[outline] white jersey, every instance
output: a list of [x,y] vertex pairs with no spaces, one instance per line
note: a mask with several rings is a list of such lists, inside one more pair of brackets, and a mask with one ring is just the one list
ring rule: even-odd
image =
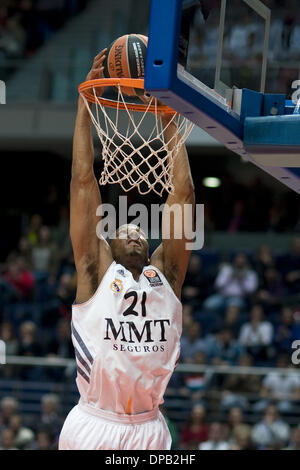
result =
[[153,410],[163,403],[163,396],[180,354],[180,339],[182,328],[182,306],[163,274],[155,266],[145,266],[137,282],[133,279],[132,273],[123,266],[114,261],[107,270],[95,294],[87,301],[81,304],[72,304],[72,337],[77,365],[77,384],[81,397],[81,402],[102,410],[111,411],[115,413],[132,415]]

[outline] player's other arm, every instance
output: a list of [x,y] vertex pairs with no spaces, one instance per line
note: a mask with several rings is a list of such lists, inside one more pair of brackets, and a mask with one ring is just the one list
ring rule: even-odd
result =
[[[97,237],[96,228],[99,218],[96,214],[97,207],[101,204],[101,197],[98,183],[95,176],[93,167],[94,161],[94,152],[91,128],[91,120],[87,109],[81,97],[79,97],[78,107],[73,140],[72,174],[70,188],[70,233],[73,249],[78,281],[77,286],[76,302],[80,303],[89,299],[96,289],[112,260],[110,248],[106,241]],[[104,59],[104,50],[95,59],[92,69],[88,75],[86,80],[98,78],[102,71],[101,67]]]
[[[191,251],[187,249],[187,245],[193,241],[188,238],[193,229],[193,221],[189,220],[190,227],[184,227],[184,210],[191,210],[191,214],[194,215],[195,199],[194,186],[191,174],[188,157],[185,145],[183,144],[175,158],[174,163],[173,181],[174,187],[174,194],[169,194],[162,216],[162,233],[163,239],[162,243],[154,253],[151,259],[151,263],[161,269],[172,287],[177,297],[180,299],[182,286],[184,281]],[[164,133],[166,141],[170,143],[168,145],[171,149],[177,144],[177,140],[181,137],[174,138],[177,128],[175,124],[171,123],[166,129]],[[170,118],[168,117],[162,117],[163,124],[165,127]],[[185,208],[185,205],[190,205],[189,209]],[[175,238],[181,235],[180,238]]]

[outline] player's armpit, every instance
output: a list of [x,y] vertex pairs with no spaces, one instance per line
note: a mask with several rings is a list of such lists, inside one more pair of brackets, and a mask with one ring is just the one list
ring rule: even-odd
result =
[[[176,295],[180,299],[182,285],[184,281],[191,252],[188,248],[192,241],[192,235],[194,223],[195,195],[188,157],[185,145],[182,144],[174,160],[173,178],[174,192],[169,194],[163,211],[162,220],[162,251],[159,253],[162,255],[163,269],[164,274],[170,283]],[[170,150],[177,144],[179,137],[176,126],[172,121],[168,124],[169,116],[163,116],[162,119],[165,130],[164,136]]]
[[155,267],[157,267],[162,273],[164,270],[164,259],[163,246],[161,243],[153,253],[151,257],[150,264]]
[[97,288],[102,278],[112,261],[112,256],[110,248],[108,244],[102,237],[98,237],[97,232],[97,225],[99,222],[99,218],[96,214],[97,209],[101,202],[99,187],[96,178],[94,177],[84,183],[73,176],[71,182],[70,234],[72,243],[77,274],[77,284],[76,303],[82,303],[89,299],[93,294]]
[[[176,295],[180,300],[182,286],[184,281],[191,252],[187,247],[191,243],[191,239],[187,239],[187,234],[192,231],[192,226],[187,228],[184,226],[186,222],[185,223],[184,210],[190,210],[192,215],[194,211],[194,194],[192,188],[181,200],[165,206],[162,222],[163,228],[163,243],[162,241],[164,255],[163,260],[163,272],[170,283]],[[193,221],[191,219],[188,223],[192,225]],[[187,205],[191,205],[189,209],[186,209]],[[167,203],[169,202],[170,196],[169,197]],[[175,207],[173,212],[172,207]]]
[[[184,281],[191,252],[187,247],[191,243],[191,239],[187,238],[187,234],[193,230],[193,223],[194,203],[195,205],[193,187],[191,186],[189,191],[184,194],[177,193],[177,196],[169,196],[168,200],[163,212],[162,223],[162,235],[163,241],[154,252],[151,258],[150,264],[157,267],[164,274],[177,296],[180,300],[182,286]],[[184,225],[185,221],[184,216],[184,206],[190,204],[189,209],[192,217],[190,221],[186,222],[192,225],[187,229]],[[171,203],[173,200],[173,206]]]

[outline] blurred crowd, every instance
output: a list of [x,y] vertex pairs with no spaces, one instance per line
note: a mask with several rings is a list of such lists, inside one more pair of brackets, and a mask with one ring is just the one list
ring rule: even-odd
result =
[[[297,194],[291,191],[284,191],[280,192],[269,187],[265,183],[259,176],[252,178],[248,175],[245,184],[238,176],[238,171],[234,176],[226,174],[226,169],[210,166],[210,170],[204,168],[202,172],[220,175],[221,184],[219,188],[205,188],[200,180],[201,176],[195,169],[193,176],[197,189],[196,198],[199,203],[205,202],[205,221],[207,229],[227,232],[229,233],[252,232],[285,233],[299,233],[300,229],[300,202]],[[198,159],[194,163],[191,159],[192,168],[197,165]],[[213,161],[216,163],[217,159]]]
[[38,419],[26,419],[20,412],[18,400],[9,396],[4,396],[0,402],[0,450],[57,450],[59,433],[63,424],[63,420],[59,413],[59,398],[54,394],[45,394],[42,398],[40,411]]
[[[2,0],[0,7],[0,66],[5,65],[1,73],[9,75],[10,68],[14,72],[18,60],[29,57],[35,53],[49,38],[64,25],[66,21],[84,9],[89,0]],[[226,19],[224,42],[223,69],[221,80],[230,85],[234,83],[238,87],[248,87],[254,89],[259,89],[261,72],[262,56],[262,49],[264,41],[264,23],[257,14],[253,14],[240,0],[231,0],[228,8],[230,12]],[[298,79],[298,64],[300,56],[300,23],[297,0],[265,0],[263,3],[270,7],[272,13],[270,37],[268,73],[266,87],[266,92],[286,92],[292,95],[292,82]],[[199,8],[194,18],[189,53],[189,65],[196,76],[213,88],[218,43],[219,13],[213,10],[206,25]]]
[[180,432],[173,431],[173,437],[175,440],[177,448],[187,450],[244,450],[248,451],[253,450],[300,450],[300,425],[290,426],[282,419],[275,405],[269,405],[262,415],[260,420],[255,425],[250,425],[246,420],[242,409],[238,407],[232,407],[228,412],[224,421],[208,421],[205,407],[201,404],[195,404],[192,409],[190,416]]
[[68,19],[81,11],[86,5],[89,0],[1,0],[0,9],[0,64],[6,59],[15,59],[28,57],[35,53],[41,45],[63,26]]
[[[188,403],[192,408],[191,416],[178,434],[178,443],[185,449],[278,449],[299,447],[300,430],[297,426],[300,420],[300,385],[299,360],[293,359],[295,344],[300,338],[300,298],[299,294],[300,270],[300,238],[294,238],[290,252],[276,257],[268,245],[263,245],[256,253],[248,254],[241,252],[232,253],[231,258],[220,262],[220,253],[192,253],[183,291],[183,331],[181,343],[181,363],[203,365],[203,372],[185,373],[175,372],[170,383],[170,390],[177,399],[189,398]],[[274,369],[265,374],[229,373],[210,374],[208,366],[270,367]],[[215,414],[222,416],[222,421],[211,422]],[[282,370],[291,372],[284,376]]]
[[[299,446],[299,429],[295,427],[295,419],[300,419],[300,379],[298,367],[292,360],[293,344],[300,336],[300,237],[295,236],[288,252],[278,255],[266,244],[254,253],[234,252],[225,259],[222,252],[201,250],[192,254],[183,290],[183,327],[180,362],[185,364],[273,367],[279,370],[265,374],[246,374],[174,373],[168,390],[180,399],[187,399],[192,410],[190,420],[182,426],[169,422],[175,436],[174,443],[181,448],[256,448],[291,448]],[[34,214],[24,229],[18,244],[1,265],[0,278],[0,338],[5,341],[8,355],[28,357],[47,357],[74,358],[70,329],[71,307],[75,297],[76,276],[69,234],[69,216],[67,206],[60,209],[59,224],[46,226],[40,214]],[[21,415],[16,405],[11,417],[7,417],[6,412],[0,411],[1,447],[47,448],[56,445],[62,415],[55,411],[56,430],[36,429],[27,416]],[[0,380],[44,381],[58,383],[75,378],[75,370],[66,372],[63,368],[51,368],[36,366],[25,367],[8,364],[0,369]],[[18,434],[27,436],[30,443],[19,443]],[[222,413],[222,421],[213,419],[214,415],[211,410]],[[291,374],[282,376],[281,369],[290,370]],[[43,423],[38,418],[35,423]]]
[[[230,11],[226,17],[223,48],[223,56],[221,80],[229,85],[234,84],[238,87],[247,87],[259,90],[262,65],[262,56],[264,43],[265,23],[256,13],[251,13],[251,9],[241,4],[241,0],[230,0],[228,7]],[[293,93],[292,82],[298,79],[298,67],[300,56],[300,20],[297,0],[266,0],[262,2],[271,9],[271,24],[268,59],[268,70],[266,86],[266,92]],[[190,65],[194,74],[198,75],[204,81],[214,80],[215,67],[218,45],[219,23],[219,13],[213,11],[206,26],[204,23],[203,18],[199,10],[194,17],[194,26],[192,32],[189,56]]]

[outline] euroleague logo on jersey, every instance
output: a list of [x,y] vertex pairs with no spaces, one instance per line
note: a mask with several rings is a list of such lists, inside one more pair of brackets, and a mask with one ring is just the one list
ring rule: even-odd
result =
[[121,280],[117,279],[116,279],[111,283],[110,287],[113,292],[118,293],[122,291],[123,289],[123,284]]
[[145,269],[144,274],[147,278],[153,278],[157,276],[157,275],[156,271],[155,271],[151,269],[147,270],[146,271]]
[[163,285],[162,281],[161,281],[160,277],[156,271],[152,269],[148,269],[144,271],[144,275],[149,282],[151,286],[151,287],[155,287]]

